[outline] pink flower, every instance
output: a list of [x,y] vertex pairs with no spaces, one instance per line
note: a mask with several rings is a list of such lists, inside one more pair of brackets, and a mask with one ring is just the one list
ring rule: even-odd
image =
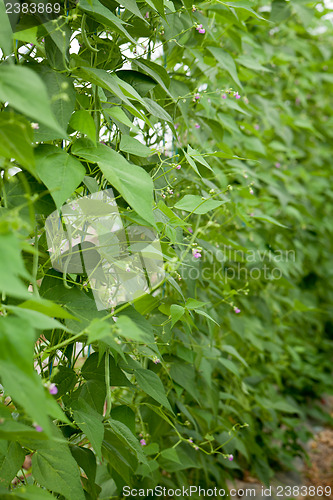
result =
[[146,446],[147,443],[146,443],[145,439],[141,439],[140,442],[141,446]]
[[146,11],[145,16],[146,19],[149,18],[149,12],[147,12]]
[[198,446],[194,446],[194,448],[196,451],[200,449],[199,448]]
[[204,34],[205,33],[205,29],[204,29],[202,24],[196,26],[196,30],[201,34]]
[[174,127],[177,131],[178,126],[179,128],[179,123],[176,123],[174,126]]
[[193,233],[193,229],[192,228],[188,228],[188,231],[192,234]]
[[224,93],[222,96],[223,99],[226,99],[227,97],[226,93],[225,95]]
[[159,358],[155,357],[153,360],[154,364],[159,364],[161,362]]
[[234,307],[234,311],[237,315],[238,314],[242,311],[237,307]]
[[200,258],[202,256],[200,252],[198,250],[194,249],[193,248],[192,253],[195,259],[196,258]]
[[228,458],[230,460],[228,461],[233,461],[233,457],[234,458],[232,454],[230,454]]
[[249,191],[252,196],[254,193],[253,189],[251,188],[250,187]]
[[260,128],[258,124],[255,124],[254,127],[256,130],[259,130]]
[[39,432],[43,432],[43,428],[40,426],[36,424],[33,424],[33,427],[34,425],[36,431]]
[[196,100],[200,99],[200,95],[201,94],[197,93],[194,95],[194,99]]
[[275,165],[276,168],[280,168],[281,164],[278,162],[276,162]]
[[181,165],[177,165],[176,168],[178,170],[182,169],[181,168]]
[[241,97],[238,92],[239,91],[235,92],[233,96],[237,99],[240,99]]
[[195,128],[199,129],[200,127],[200,126],[197,122],[195,125]]
[[32,122],[31,125],[32,129],[37,130],[39,129],[39,124],[35,122]]
[[254,217],[254,213],[253,212],[249,214],[251,217]]
[[58,389],[56,385],[57,384],[52,383],[49,387],[49,393],[52,395],[56,395],[58,393]]
[[189,443],[193,443],[193,439],[191,438],[189,438],[188,441]]

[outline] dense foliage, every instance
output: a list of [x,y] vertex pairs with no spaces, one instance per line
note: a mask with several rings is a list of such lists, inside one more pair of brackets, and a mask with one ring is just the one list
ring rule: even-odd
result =
[[[0,1],[0,44],[2,51],[0,70],[0,165],[1,169],[0,270],[1,309],[0,328],[0,377],[2,392],[0,411],[0,479],[2,498],[45,499],[54,496],[71,500],[121,498],[123,485],[141,487],[193,485],[225,487],[227,478],[241,477],[246,470],[268,485],[275,469],[291,466],[293,457],[302,453],[301,443],[309,437],[304,424],[305,418],[325,419],[319,398],[332,390],[331,374],[333,317],[329,305],[333,300],[331,256],[333,248],[332,161],[332,29],[324,3],[305,0],[209,1],[194,5],[187,0],[152,0],[146,1],[82,0],[61,5],[60,14],[45,11],[5,14],[5,4]],[[111,187],[124,223],[155,229],[161,242],[165,264],[165,277],[160,287],[136,300],[98,311],[87,275],[52,269],[45,229],[45,219],[66,203]],[[31,465],[22,470],[25,456],[31,456]]]

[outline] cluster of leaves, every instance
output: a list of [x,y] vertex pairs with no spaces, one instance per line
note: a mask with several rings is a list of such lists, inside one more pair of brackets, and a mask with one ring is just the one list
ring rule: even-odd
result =
[[[0,103],[0,162],[1,172],[0,245],[0,288],[2,295],[0,326],[0,482],[2,498],[45,499],[56,497],[70,500],[121,498],[123,485],[142,487],[191,485],[224,486],[227,478],[240,477],[246,470],[268,484],[275,468],[290,465],[308,436],[303,424],[306,417],[325,419],[319,400],[323,393],[331,391],[332,313],[329,307],[333,297],[331,260],[333,236],[331,143],[332,135],[332,29],[324,3],[305,0],[212,0],[195,5],[187,0],[82,0],[62,4],[60,14],[44,11],[6,14],[4,2],[0,2]],[[119,209],[128,222],[157,230],[167,268],[163,286],[130,304],[126,303],[113,310],[97,310],[86,275],[63,274],[52,269],[44,227],[45,218],[65,203],[110,186],[116,192]]]

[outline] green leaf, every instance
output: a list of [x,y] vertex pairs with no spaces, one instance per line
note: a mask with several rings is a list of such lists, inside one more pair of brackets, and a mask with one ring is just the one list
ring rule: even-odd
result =
[[77,382],[77,377],[76,373],[72,368],[65,366],[61,366],[55,368],[52,373],[52,381],[57,387],[58,391],[57,398],[61,398],[64,394],[68,393],[73,390]]
[[222,49],[218,47],[207,47],[207,48],[215,58],[219,65],[223,70],[227,71],[236,84],[242,89],[242,85],[238,77],[236,67],[233,59],[230,54],[226,52]]
[[18,318],[8,316],[0,321],[0,344],[2,348],[0,351],[0,373],[2,380],[2,384],[7,392],[17,404],[21,405],[29,416],[48,433],[51,429],[48,415],[66,422],[68,421],[56,401],[48,394],[43,386],[41,379],[33,368],[33,356],[35,340],[35,332],[29,324],[25,324],[24,332],[22,332],[22,321]]
[[117,420],[121,422],[127,426],[132,432],[135,436],[136,429],[135,431],[135,414],[133,410],[128,406],[124,405],[118,405],[120,406],[113,407],[111,411],[111,417],[113,420]]
[[[46,86],[51,105],[51,109],[57,121],[60,125],[62,130],[67,131],[68,124],[75,105],[76,94],[72,79],[61,73],[55,71],[44,65],[39,65],[36,70]],[[43,124],[35,132],[35,141],[47,141],[64,138],[63,134],[58,133]]]
[[124,7],[131,12],[136,16],[147,22],[143,16],[142,15],[135,0],[116,0],[116,2],[120,5]]
[[171,327],[173,327],[178,320],[185,314],[185,308],[181,306],[176,304],[172,304],[170,308],[171,320]]
[[152,155],[153,151],[148,147],[143,144],[138,140],[130,136],[126,135],[122,135],[119,147],[120,150],[127,153],[138,156],[143,157],[147,157]]
[[[84,364],[82,368],[81,372],[83,376],[86,380],[92,380],[97,381],[101,384],[105,384],[105,354],[100,362],[99,358],[98,353],[93,353],[87,359]],[[117,366],[115,361],[113,357],[109,356],[110,384],[110,385],[115,386],[123,386],[132,387],[131,382],[127,378],[123,371]]]
[[144,369],[136,369],[135,374],[136,380],[140,388],[147,394],[173,413],[172,409],[166,395],[164,387],[159,377],[154,372]]
[[94,454],[90,449],[80,446],[72,445],[70,448],[71,453],[78,464],[84,471],[91,482],[94,483],[96,478],[96,473],[97,467],[96,462],[96,458]]
[[256,60],[246,55],[240,55],[236,60],[237,62],[247,68],[252,69],[256,71],[263,71],[267,72],[272,71],[263,66]]
[[51,301],[39,298],[34,298],[21,303],[19,307],[26,309],[37,311],[46,315],[53,317],[64,318],[68,318],[75,319],[75,317],[69,313],[64,309],[57,304],[56,304]]
[[147,463],[147,460],[137,439],[126,425],[120,421],[109,418],[108,423],[111,429],[121,441],[125,443],[135,454],[140,462]]
[[118,330],[117,334],[129,340],[135,341],[153,346],[155,342],[153,333],[144,330],[140,328],[140,326],[133,321],[129,317],[125,315],[121,315],[118,319],[116,325]]
[[11,311],[25,322],[31,325],[34,329],[47,330],[59,328],[67,332],[70,330],[57,320],[37,311],[24,308],[16,306],[7,305],[7,310]]
[[111,28],[118,33],[123,35],[130,41],[135,44],[136,42],[127,31],[123,26],[125,23],[111,12],[110,10],[97,0],[80,0],[79,4],[79,8],[91,17]]
[[166,121],[173,126],[172,123],[172,119],[170,115],[156,102],[153,100],[146,97],[143,98],[144,104],[148,112],[159,119],[162,120]]
[[25,453],[22,447],[16,442],[12,442],[8,443],[5,441],[0,441],[0,486],[8,486],[19,470],[22,466],[25,457]]
[[272,224],[285,228],[288,228],[288,226],[284,225],[278,221],[274,218],[267,215],[259,216],[261,215],[254,215],[254,216],[250,218],[252,218],[264,221],[269,222]]
[[115,120],[116,120],[137,132],[139,131],[138,127],[135,126],[128,117],[122,109],[118,106],[115,106],[111,108],[107,108],[103,109],[103,113],[108,115]]
[[0,47],[3,51],[5,55],[9,55],[13,48],[13,40],[12,42],[13,35],[12,30],[6,10],[5,2],[1,1],[0,4],[0,22],[1,26],[0,33]]
[[58,209],[60,208],[82,181],[85,175],[85,170],[82,164],[75,158],[59,148],[45,145],[38,148],[36,152],[36,167],[38,174],[43,182],[47,187]]
[[79,469],[71,453],[67,444],[56,440],[49,440],[44,442],[39,442],[36,451],[32,457],[32,474],[36,481],[42,486],[54,492],[59,493],[69,500],[73,499],[78,500],[85,500],[85,496],[81,485]]
[[78,131],[86,135],[94,144],[96,141],[96,127],[93,118],[89,112],[85,110],[79,110],[72,115],[70,119],[69,124],[73,129]]
[[24,278],[30,280],[30,278],[24,266],[21,254],[19,241],[14,234],[0,234],[0,246],[1,250],[0,269],[0,290],[8,295],[21,298],[31,298],[26,285],[24,285],[20,278]]
[[73,413],[75,422],[82,431],[86,436],[91,444],[91,445],[99,458],[102,459],[102,455],[101,448],[104,435],[104,427],[102,421],[103,417],[81,398],[73,402],[71,406]]
[[3,492],[1,489],[1,496],[2,500],[54,500],[54,496],[46,490],[34,485],[29,485],[25,486],[20,486],[19,488],[15,488],[15,490],[11,492]]
[[72,148],[72,153],[91,162],[96,162],[109,182],[114,186],[133,209],[154,227],[155,225],[155,219],[152,211],[153,201],[153,183],[151,178],[148,173],[136,165],[131,164],[121,155],[105,145],[99,144],[95,147],[87,145],[84,141],[77,141]]
[[204,214],[221,206],[224,202],[210,199],[204,200],[199,196],[195,195],[185,195],[181,200],[174,205],[174,208],[197,214]]
[[1,64],[0,75],[0,100],[4,102],[8,102],[13,108],[39,123],[46,125],[58,134],[59,138],[66,138],[67,135],[64,129],[58,124],[52,111],[49,98],[46,87],[40,77],[31,69],[17,65],[11,65]]
[[21,116],[11,113],[0,113],[0,155],[8,159],[15,158],[18,163],[27,169],[30,173],[36,177],[36,173],[34,165],[35,163],[32,144],[33,138],[33,130],[29,122]]
[[160,84],[162,88],[166,91],[169,96],[172,97],[168,89],[170,83],[170,79],[168,74],[166,70],[160,65],[147,59],[139,58],[135,60],[135,65],[141,69],[154,79],[156,82]]

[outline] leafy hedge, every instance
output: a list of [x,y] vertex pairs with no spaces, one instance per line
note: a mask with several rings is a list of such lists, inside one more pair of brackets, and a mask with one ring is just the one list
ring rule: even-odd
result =
[[[225,486],[227,480],[248,471],[268,485],[275,469],[291,466],[293,457],[303,453],[301,443],[310,436],[304,425],[304,418],[327,419],[318,401],[324,392],[331,392],[332,328],[332,197],[332,29],[325,3],[302,0],[207,1],[193,6],[190,1],[153,0],[145,1],[82,0],[61,5],[61,13],[8,14],[1,1],[0,132],[1,199],[0,242],[0,287],[2,294],[0,329],[0,374],[3,393],[0,409],[0,479],[2,498],[46,499],[54,496],[71,500],[121,498],[123,487]],[[89,281],[85,275],[52,269],[45,229],[45,219],[64,204],[112,187],[124,223],[154,229],[160,238],[165,264],[164,283],[139,299],[98,311]],[[26,455],[31,455],[31,465],[21,468]]]

